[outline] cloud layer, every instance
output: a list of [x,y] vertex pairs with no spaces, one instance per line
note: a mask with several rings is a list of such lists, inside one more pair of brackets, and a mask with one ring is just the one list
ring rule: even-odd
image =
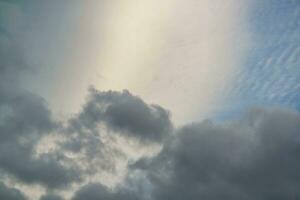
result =
[[19,191],[15,189],[11,188],[9,188],[2,183],[0,183],[0,197],[1,199],[10,200],[26,200],[25,196]]
[[199,124],[188,125],[178,130],[176,137],[166,145],[160,154],[156,157],[139,161],[133,168],[143,170],[147,175],[147,177],[153,187],[152,197],[159,200],[168,199],[218,199],[222,198],[229,199],[286,199],[299,198],[300,194],[299,190],[300,176],[298,172],[300,165],[300,161],[298,157],[300,153],[299,133],[300,129],[300,114],[292,111],[276,109],[253,109],[243,118],[239,121],[230,125],[217,125],[210,122],[203,122]]
[[300,124],[300,115],[297,111],[275,108],[255,108],[250,110],[240,120],[226,124],[215,124],[209,121],[186,125],[174,131],[163,144],[163,149],[156,155],[152,157],[144,157],[130,165],[126,180],[114,189],[109,189],[99,183],[89,183],[78,190],[71,199],[77,200],[86,199],[151,199],[155,200],[174,199],[209,199],[213,200],[222,198],[235,199],[256,199],[260,200],[300,198],[300,175],[298,171],[300,164],[299,156],[300,152],[300,142],[299,138]]
[[[0,105],[1,110],[0,161],[1,176],[4,182],[0,186],[0,198],[21,200],[29,199],[19,185],[38,185],[51,192],[40,197],[41,200],[56,200],[65,199],[78,200],[109,199],[113,200],[122,199],[156,200],[173,199],[209,199],[213,200],[222,198],[242,200],[255,199],[261,200],[278,199],[291,199],[300,197],[300,176],[299,172],[300,162],[300,114],[296,111],[280,108],[252,108],[242,117],[235,121],[219,124],[208,121],[190,124],[174,128],[168,111],[157,105],[150,105],[128,91],[119,92],[115,91],[104,92],[91,88],[86,102],[79,113],[64,121],[55,120],[43,99],[25,90],[18,84],[9,84],[8,77],[18,78],[23,69],[1,67],[2,83]],[[124,172],[122,177],[113,186],[109,186],[103,172],[118,174],[120,170]],[[153,146],[159,146],[160,150],[156,153],[142,152],[137,156],[133,153],[147,147],[153,152]],[[51,146],[40,147],[43,140]],[[14,63],[8,59],[5,63]],[[1,55],[3,60],[8,58]]]
[[[268,108],[250,109],[241,119],[228,123],[218,124],[208,121],[173,128],[169,112],[157,105],[149,105],[140,98],[127,91],[120,92],[114,91],[101,92],[91,88],[86,102],[79,113],[64,121],[55,120],[45,101],[40,97],[25,90],[15,81],[21,73],[27,73],[26,65],[19,65],[14,58],[5,56],[1,48],[1,59],[4,64],[1,68],[0,107],[1,111],[0,120],[0,166],[3,182],[0,186],[0,196],[6,199],[26,199],[26,191],[22,194],[22,185],[38,185],[51,193],[43,195],[40,199],[70,199],[74,200],[89,199],[149,199],[153,200],[174,199],[218,199],[223,198],[244,200],[253,199],[263,200],[300,198],[300,176],[299,172],[300,162],[300,114],[296,111],[284,109]],[[105,178],[104,173],[121,175],[111,187],[108,183],[110,178]],[[3,35],[0,40],[15,52],[13,42]],[[160,146],[156,154],[152,146]],[[54,193],[69,193],[61,197]]]
[[[128,91],[100,91],[93,87],[88,90],[88,96],[80,111],[63,119],[57,119],[45,100],[38,95],[30,92],[21,84],[21,78],[32,70],[21,53],[21,48],[13,38],[9,29],[0,27],[0,199],[9,200],[94,200],[98,199],[117,200],[163,200],[167,199],[180,200],[188,199],[193,200],[203,199],[212,200],[226,199],[237,200],[280,200],[300,198],[300,115],[299,111],[282,108],[251,108],[242,116],[230,122],[217,123],[207,120],[199,123],[185,124],[179,127],[174,126],[169,111],[158,105],[149,104],[141,98]],[[292,58],[281,58],[296,61],[298,49],[292,52]],[[189,101],[182,101],[183,107],[188,106]]]

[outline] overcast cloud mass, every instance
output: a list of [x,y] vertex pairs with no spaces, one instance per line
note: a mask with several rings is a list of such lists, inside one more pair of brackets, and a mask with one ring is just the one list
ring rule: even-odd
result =
[[[281,50],[272,51],[271,44],[262,47],[253,42],[257,52],[265,47],[262,58],[251,50],[250,57],[245,60],[246,66],[238,72],[243,74],[240,79],[229,83],[237,85],[224,86],[224,99],[210,102],[227,102],[216,105],[215,110],[209,119],[202,120],[201,114],[182,115],[190,118],[179,123],[172,110],[147,100],[166,93],[167,97],[157,97],[164,105],[166,99],[176,99],[170,104],[172,108],[180,107],[175,113],[183,111],[185,107],[187,112],[200,111],[214,95],[201,102],[200,88],[212,89],[226,83],[221,81],[211,85],[204,81],[193,82],[194,75],[190,77],[192,84],[187,84],[171,92],[166,92],[165,78],[159,85],[145,91],[160,90],[151,97],[139,92],[142,86],[133,87],[137,94],[124,87],[122,91],[115,87],[103,89],[92,81],[85,87],[84,94],[77,95],[76,90],[82,91],[83,86],[79,84],[63,90],[67,101],[85,96],[80,100],[73,100],[80,105],[72,112],[59,113],[53,104],[49,103],[46,93],[55,94],[39,77],[28,83],[28,77],[40,76],[45,67],[33,62],[36,49],[31,52],[24,38],[33,27],[28,26],[31,20],[43,13],[40,9],[53,10],[65,17],[63,21],[68,22],[65,28],[75,27],[73,18],[82,4],[65,1],[44,4],[31,0],[27,3],[23,1],[0,1],[0,174],[0,200],[181,200],[218,200],[222,199],[239,200],[291,200],[300,198],[300,135],[299,86],[297,75],[299,71],[299,27],[300,5],[298,1],[278,1],[272,8],[278,11],[282,7],[288,11],[292,11],[290,15],[282,15],[282,22],[291,20],[289,25],[284,24],[273,26],[274,35],[266,29],[253,30],[258,38],[266,38],[270,35],[270,41],[276,41],[276,33],[281,37]],[[70,63],[66,62],[67,68],[59,69],[63,62],[54,55],[48,54],[53,60],[47,64],[54,66],[52,73],[57,74],[59,84],[72,83],[69,72]],[[262,81],[268,74],[273,74],[272,80],[281,77],[286,81],[280,94],[275,91],[271,84]],[[43,31],[50,35],[59,35],[67,40],[72,34],[66,34],[63,30],[47,30],[54,26],[51,20],[41,26],[50,26]],[[154,29],[164,27],[165,23],[160,24],[160,20],[147,11],[146,20]],[[257,64],[251,78],[242,72],[247,71],[251,58],[253,63],[260,62],[265,64],[261,70]],[[220,18],[210,17],[216,9],[201,16],[211,20],[203,21],[202,28],[218,22]],[[167,29],[173,31],[177,38],[190,36],[199,32],[193,29],[179,32],[174,28]],[[129,53],[121,73],[131,71],[124,66],[130,64],[143,64]],[[198,47],[191,50],[193,55],[203,53],[209,57],[214,51],[196,51]],[[210,61],[200,63],[196,61],[192,64],[210,64],[215,69],[221,63]],[[180,93],[186,87],[201,83],[204,87],[191,87],[188,93]],[[157,67],[155,74],[161,72],[161,78],[165,77],[166,69]],[[219,38],[223,47],[223,39],[216,34],[213,42],[204,44],[209,47]],[[184,56],[177,60],[172,58],[165,64],[176,62],[182,63]],[[116,55],[116,59],[121,58],[126,51],[122,48]],[[104,8],[111,9],[111,4],[106,1],[101,1]],[[208,8],[226,5],[207,2]],[[107,13],[103,10],[99,19],[102,24]],[[32,29],[32,34],[36,34],[39,39],[44,34]],[[80,74],[79,68],[88,69],[78,64],[73,70]],[[44,55],[35,59],[44,60],[49,52],[45,50]],[[234,5],[233,1],[227,5],[225,14]],[[109,62],[122,65],[122,60],[115,61],[108,58]],[[267,67],[274,66],[282,75],[276,73]],[[264,19],[268,21],[270,16],[274,14],[272,9]],[[165,47],[161,47],[166,51],[170,51],[169,40]],[[261,91],[270,91],[270,96],[263,96]],[[160,6],[171,9],[171,2]],[[274,58],[276,54],[282,55],[281,61]],[[152,4],[145,0],[146,7],[151,8]],[[141,42],[149,37],[139,35]],[[256,23],[256,27],[272,25]],[[48,48],[49,43],[45,42],[41,47]],[[240,63],[240,56],[237,62],[229,62],[226,58],[226,63]],[[227,104],[228,100],[236,100],[236,107],[234,102]],[[181,95],[170,95],[177,90]],[[173,75],[176,87],[180,85]],[[265,73],[262,78],[258,75],[260,71]],[[86,59],[86,52],[82,52],[82,58]],[[113,50],[118,50],[116,40]],[[220,66],[223,70],[232,71],[228,68]],[[241,101],[245,96],[252,99]],[[54,48],[59,47],[55,39]],[[127,4],[136,5],[134,0]],[[190,48],[184,48],[188,55]],[[127,82],[116,80],[118,84]],[[188,95],[195,90],[196,95]],[[143,15],[138,12],[134,17]],[[135,76],[130,73],[126,78]],[[281,32],[287,26],[289,30]],[[183,5],[179,0],[176,5]],[[252,87],[253,82],[260,82]],[[142,78],[138,77],[137,85]],[[210,94],[203,91],[204,96]],[[259,99],[265,100],[262,104]],[[93,40],[86,41],[91,44]]]

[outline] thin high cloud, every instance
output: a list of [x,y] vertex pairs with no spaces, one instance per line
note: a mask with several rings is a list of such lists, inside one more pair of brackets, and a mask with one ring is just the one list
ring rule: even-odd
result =
[[252,49],[248,53],[248,57],[238,73],[236,78],[226,94],[228,97],[227,105],[230,107],[228,112],[244,109],[243,107],[254,104],[267,105],[280,105],[291,106],[299,110],[299,99],[300,95],[299,90],[300,86],[299,84],[300,76],[299,72],[300,56],[299,23],[300,11],[299,2],[289,0],[287,1],[279,1],[275,2],[269,1],[259,1],[254,4],[253,11],[249,17],[252,21],[251,27],[252,31]]

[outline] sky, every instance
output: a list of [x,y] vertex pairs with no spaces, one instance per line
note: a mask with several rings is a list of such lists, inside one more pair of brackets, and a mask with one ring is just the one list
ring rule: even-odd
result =
[[203,0],[199,1],[191,0],[53,0],[49,1],[27,0],[0,0],[0,199],[11,200],[92,200],[96,199],[123,200],[209,199],[256,200],[300,199],[300,139],[300,0]]

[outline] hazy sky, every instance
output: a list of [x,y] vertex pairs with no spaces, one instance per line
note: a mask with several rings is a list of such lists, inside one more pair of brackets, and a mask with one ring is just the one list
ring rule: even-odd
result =
[[161,2],[150,0],[139,1],[135,0],[127,1],[88,1],[88,3],[81,1],[37,1],[33,3],[11,3],[5,6],[11,10],[6,16],[9,28],[18,36],[19,43],[26,53],[27,62],[34,69],[26,79],[27,88],[43,96],[57,113],[72,113],[79,108],[83,101],[88,86],[92,85],[101,90],[118,90],[127,89],[140,96],[149,102],[162,105],[168,109],[172,110],[174,120],[179,123],[194,120],[193,116],[200,119],[208,116],[215,108],[219,98],[223,96],[242,64],[246,53],[250,47],[251,36],[249,32],[248,12],[251,8],[249,2],[233,0],[220,3],[216,1],[192,1],[168,0]]
[[251,200],[300,199],[300,176],[298,172],[300,165],[300,113],[300,0],[294,0],[68,0],[0,0],[0,199],[9,200],[92,200],[97,199],[122,200],[210,199]]

